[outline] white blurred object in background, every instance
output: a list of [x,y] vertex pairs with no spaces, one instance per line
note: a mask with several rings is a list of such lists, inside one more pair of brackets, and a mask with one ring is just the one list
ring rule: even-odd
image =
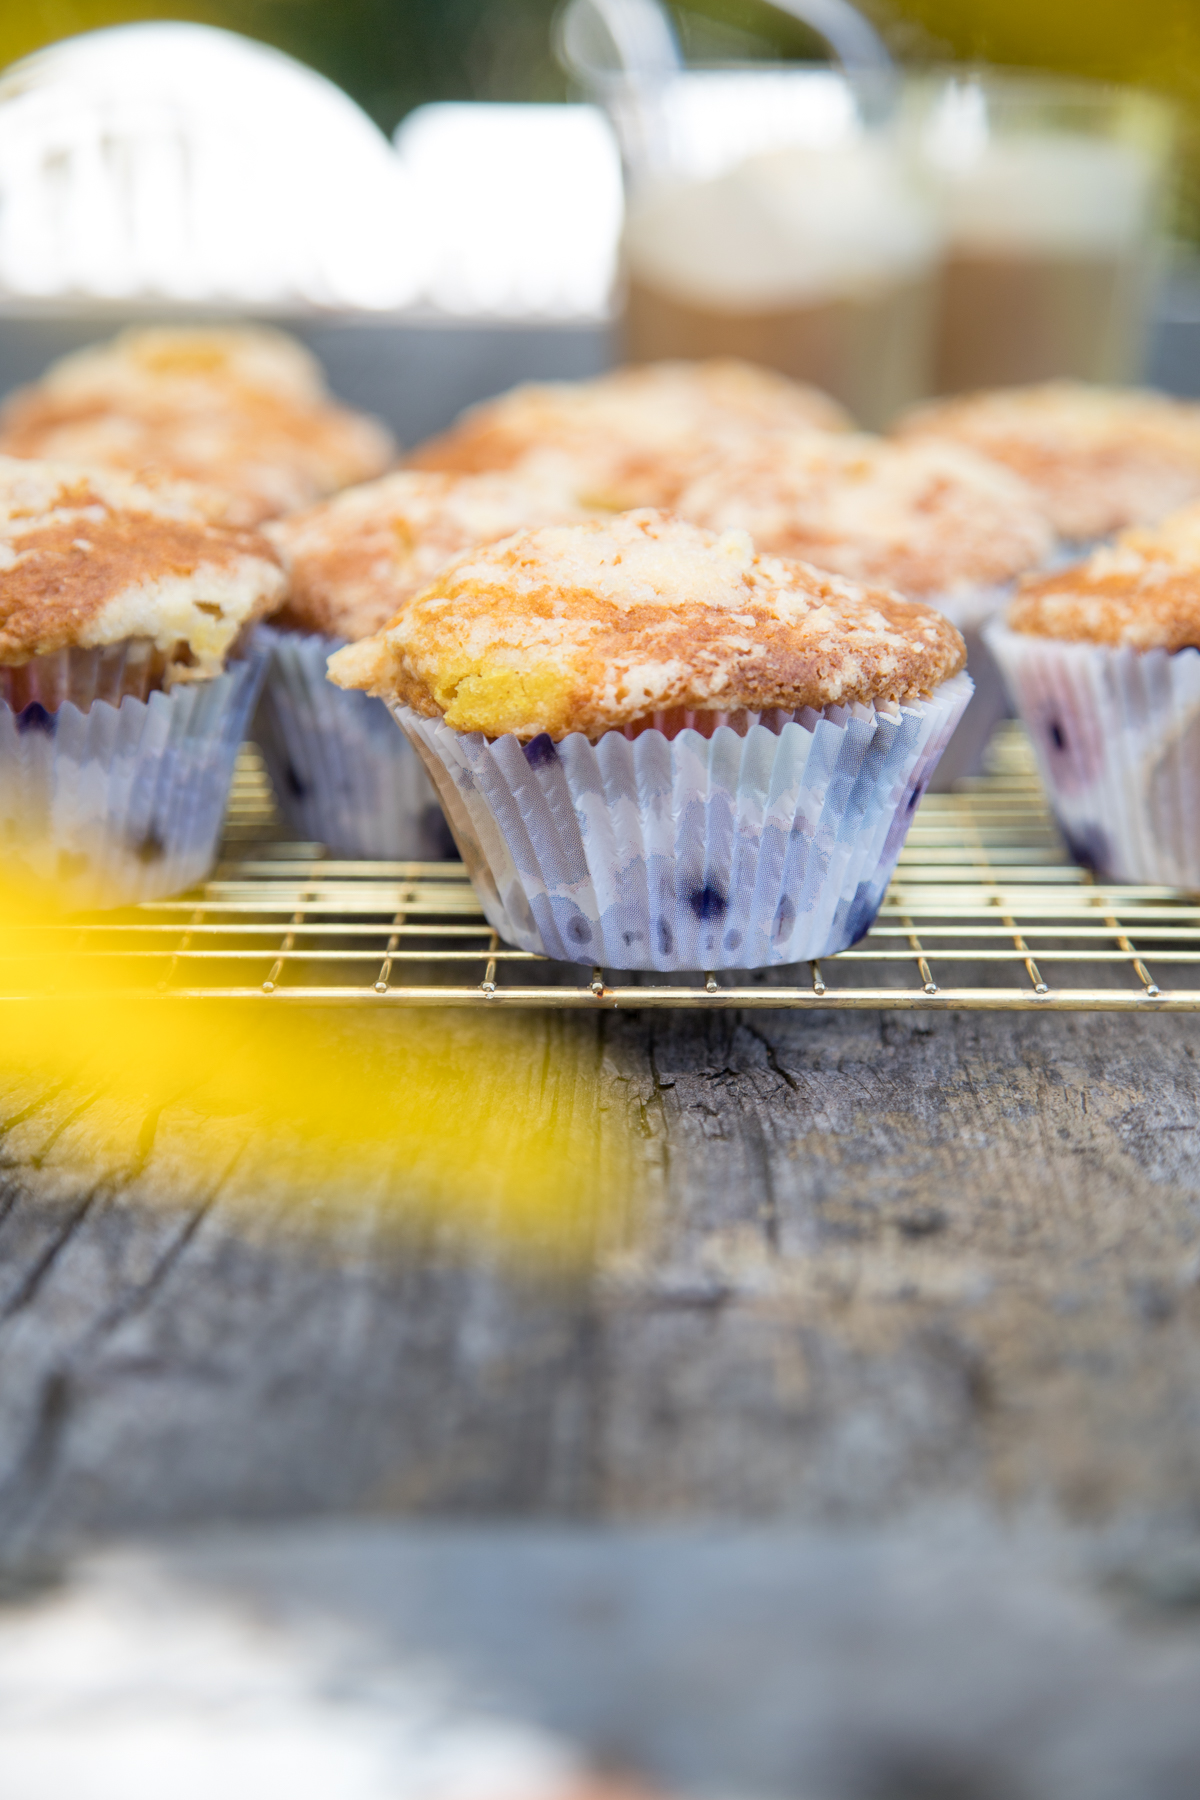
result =
[[637,184],[662,176],[703,181],[728,173],[749,157],[788,147],[824,150],[848,145],[862,134],[854,93],[844,77],[831,70],[766,68],[689,70],[647,92],[613,89],[609,100],[617,129],[624,142],[631,171]]
[[63,41],[11,67],[0,79],[0,297],[30,300],[167,302],[231,307],[393,309],[411,302],[422,283],[420,234],[413,230],[404,174],[384,136],[348,96],[326,79],[276,51],[229,32],[189,23],[154,23],[112,28]]
[[613,134],[602,111],[590,105],[475,104],[433,104],[416,109],[398,128],[395,146],[418,208],[426,273],[420,298],[429,308],[454,316],[556,320],[604,319],[611,314],[623,204],[620,160]]
[[326,1616],[273,1617],[220,1593],[198,1591],[166,1575],[152,1554],[128,1552],[97,1559],[71,1585],[33,1604],[0,1610],[0,1729],[4,1800],[344,1800],[581,1800],[587,1771],[573,1747],[535,1724],[468,1701],[450,1674],[428,1658],[396,1656],[361,1629]]

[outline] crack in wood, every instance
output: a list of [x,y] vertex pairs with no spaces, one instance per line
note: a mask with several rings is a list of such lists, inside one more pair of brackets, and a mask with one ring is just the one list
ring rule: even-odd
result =
[[72,1404],[72,1388],[66,1369],[54,1368],[44,1378],[39,1392],[34,1421],[24,1446],[7,1481],[0,1485],[0,1540],[7,1544],[10,1556],[15,1543],[20,1542],[22,1524],[28,1516],[38,1491],[46,1486],[59,1455]]
[[69,1128],[87,1113],[102,1096],[104,1089],[98,1088],[86,1094],[57,1120],[46,1139],[28,1159],[30,1168],[40,1170],[44,1167],[50,1153]]
[[144,1281],[133,1287],[98,1320],[84,1347],[88,1350],[94,1349],[120,1326],[145,1308],[157,1295],[183,1258],[204,1222],[212,1213],[245,1151],[245,1144],[238,1146],[229,1162],[207,1195],[192,1211]]
[[49,1085],[32,1101],[0,1122],[0,1140],[21,1125],[49,1106],[60,1094],[73,1085],[74,1077],[64,1077]]
[[52,1236],[50,1242],[34,1260],[12,1295],[0,1310],[0,1324],[6,1323],[33,1303],[58,1259],[86,1218],[100,1203],[103,1190],[97,1189],[83,1198],[68,1215],[65,1225]]
[[798,1084],[795,1079],[779,1062],[777,1052],[773,1043],[762,1029],[747,1018],[742,1018],[741,1027],[750,1037],[761,1045],[766,1055],[769,1067],[793,1093],[799,1092]]
[[[170,1163],[172,1110],[142,1116],[129,1166],[70,1196],[69,1219],[38,1198],[59,1170],[6,1191],[20,1324],[8,1327],[0,1408],[5,1533],[39,1534],[101,1522],[361,1505],[624,1513],[641,1511],[884,1514],[923,1494],[1051,1495],[1082,1511],[1186,1503],[1200,1485],[1200,1296],[1195,1277],[1200,1100],[1190,1020],[1005,1021],[947,1014],[920,1036],[853,1015],[778,1015],[767,1031],[734,1015],[683,1020],[654,1014],[602,1017],[575,1036],[553,1022],[529,1046],[528,1091],[543,1093],[569,1050],[579,1079],[557,1089],[565,1124],[594,1080],[644,1125],[648,1228],[589,1284],[531,1287],[442,1221],[399,1242],[387,1224],[389,1195],[366,1194],[352,1245],[317,1193],[283,1205],[265,1162],[250,1185],[230,1167],[183,1213]],[[71,1243],[81,1254],[53,1281]]]
[[[34,1260],[9,1299],[0,1309],[0,1326],[32,1305],[58,1261],[84,1222],[106,1201],[136,1180],[144,1171],[151,1155],[161,1106],[147,1111],[137,1134],[135,1152],[128,1166],[118,1174],[100,1182],[73,1207],[61,1229],[52,1235],[49,1242]],[[70,1111],[53,1140],[90,1106],[96,1097],[92,1095]],[[48,1150],[44,1145],[38,1155],[30,1159],[30,1168],[41,1170]]]

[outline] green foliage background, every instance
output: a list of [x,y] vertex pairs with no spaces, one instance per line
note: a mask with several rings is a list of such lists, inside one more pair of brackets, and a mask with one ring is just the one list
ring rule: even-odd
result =
[[[220,24],[270,42],[325,72],[352,93],[387,131],[418,102],[441,98],[554,99],[563,96],[563,83],[550,52],[550,23],[557,0],[200,0],[200,4],[153,4],[153,0],[0,0],[0,63],[11,61],[49,41],[117,21],[168,16]],[[1009,65],[1047,68],[1144,84],[1172,95],[1182,104],[1190,143],[1183,210],[1200,236],[1200,0],[860,0],[905,60],[985,59]],[[812,55],[815,43],[805,30],[761,0],[694,0],[675,9],[684,43],[692,56]]]

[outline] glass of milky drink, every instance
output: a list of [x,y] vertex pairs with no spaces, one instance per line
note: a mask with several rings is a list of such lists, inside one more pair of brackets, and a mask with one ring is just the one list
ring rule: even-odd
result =
[[907,402],[930,391],[941,251],[937,209],[884,127],[868,124],[856,86],[834,70],[758,68],[686,70],[628,89],[611,109],[625,152],[627,195],[624,259],[627,288],[626,353],[633,361],[733,356],[765,364],[828,390],[865,425],[880,426]]
[[1104,84],[998,71],[968,71],[910,83],[905,100],[906,135],[942,206],[947,252],[934,384],[941,393],[1067,377],[1096,382],[1126,382],[1141,373],[1149,305],[1158,268],[1173,120],[1170,105],[1142,92]]

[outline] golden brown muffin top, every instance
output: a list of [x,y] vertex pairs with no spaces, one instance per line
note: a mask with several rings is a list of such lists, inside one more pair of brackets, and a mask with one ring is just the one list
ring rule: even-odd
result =
[[381,423],[331,402],[318,365],[299,344],[280,333],[258,328],[162,329],[124,332],[110,343],[83,349],[52,366],[39,382],[12,395],[0,411],[0,454],[71,461],[156,477],[181,478],[221,488],[230,493],[230,520],[246,526],[311,503],[345,486],[380,474],[394,458],[395,444]]
[[515,474],[458,475],[405,469],[345,492],[315,507],[269,525],[266,532],[279,551],[289,578],[289,594],[276,623],[297,629],[357,639],[379,629],[454,556],[470,548],[504,538],[525,527],[576,520],[585,516],[568,492],[557,484]]
[[206,498],[177,483],[152,487],[119,474],[58,464],[0,457],[0,665],[19,665],[36,656],[72,646],[96,647],[132,638],[152,642],[169,657],[168,679],[198,679],[219,674],[234,638],[244,626],[280,604],[286,581],[270,544],[257,533],[213,523]]
[[329,398],[321,366],[304,346],[284,332],[265,326],[230,326],[130,327],[104,343],[87,346],[58,360],[43,374],[38,387],[64,402],[152,397],[167,383],[176,388],[194,386],[202,398],[216,387],[275,396],[300,405],[318,404]]
[[575,731],[594,737],[670,709],[757,711],[907,699],[927,693],[964,666],[963,638],[941,614],[884,590],[862,588],[799,563],[758,556],[744,531],[718,534],[646,509],[603,521],[529,531],[454,560],[383,632],[338,651],[328,662],[333,681],[409,705],[464,732],[559,739]]
[[700,457],[735,430],[769,427],[829,431],[848,429],[851,421],[837,403],[818,390],[747,362],[718,359],[704,362],[669,362],[621,368],[589,382],[524,385],[467,411],[449,431],[419,447],[408,459],[412,466],[462,472],[512,469],[532,462],[553,469],[572,483],[584,504],[608,507],[670,506]]
[[1010,467],[1036,490],[1056,531],[1065,539],[1085,542],[1131,525],[1150,524],[1200,496],[1200,407],[1149,390],[1111,388],[1061,381],[1036,386],[988,391],[920,405],[900,419],[894,431],[902,438],[932,437],[953,439]]
[[1200,506],[1192,506],[1173,515],[1156,528],[1131,529],[1084,560],[1049,575],[1024,581],[1006,617],[1009,628],[1023,634],[1143,650],[1200,647]]
[[744,527],[762,552],[799,558],[857,581],[887,584],[910,598],[947,599],[1006,581],[1044,561],[1053,548],[1054,536],[1034,493],[1007,470],[953,443],[894,444],[864,434],[818,435],[777,432],[757,433],[725,449],[680,493],[675,511],[714,530]]

